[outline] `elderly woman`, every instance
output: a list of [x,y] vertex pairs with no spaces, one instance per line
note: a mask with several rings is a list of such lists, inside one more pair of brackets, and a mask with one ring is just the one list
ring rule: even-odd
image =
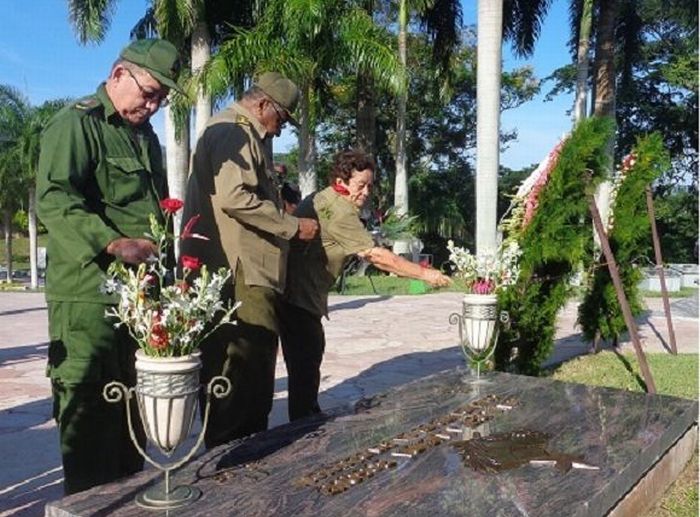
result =
[[370,194],[375,164],[371,157],[358,151],[345,151],[336,155],[329,180],[330,186],[304,199],[297,209],[295,215],[317,219],[320,227],[319,237],[307,242],[292,240],[288,262],[287,287],[278,312],[281,342],[288,373],[289,419],[293,420],[321,412],[317,400],[320,381],[320,368],[325,345],[325,339],[321,318],[328,315],[328,293],[342,271],[347,259],[357,255],[379,269],[402,276],[423,280],[436,287],[450,284],[450,279],[437,270],[423,267],[407,260],[382,247],[375,246],[372,238],[359,219],[359,211]]

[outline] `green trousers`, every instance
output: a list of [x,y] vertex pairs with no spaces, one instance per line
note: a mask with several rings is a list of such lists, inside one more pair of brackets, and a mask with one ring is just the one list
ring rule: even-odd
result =
[[300,307],[281,301],[278,309],[281,343],[288,374],[288,413],[290,421],[320,413],[320,408],[318,402],[318,394],[320,383],[320,369],[325,348],[325,336],[320,317]]
[[[267,429],[274,393],[275,367],[278,345],[276,306],[278,295],[272,288],[246,285],[242,269],[239,264],[236,273],[233,297],[243,303],[236,312],[237,325],[222,325],[200,345],[203,365],[202,382],[206,383],[215,375],[225,375],[232,383],[232,393],[222,400],[212,399],[209,420],[205,435],[205,447],[210,448]],[[200,398],[200,410],[204,411],[204,400]],[[224,294],[224,298],[231,298],[231,292]]]
[[[128,432],[124,402],[108,404],[102,396],[103,386],[114,379],[130,387],[135,384],[134,355],[136,345],[124,328],[115,329],[112,322],[104,317],[106,305],[91,303],[48,302],[50,343],[47,374],[51,377],[54,416],[58,426],[65,481],[64,486],[67,495],[138,472],[143,468],[143,460],[132,443]],[[132,415],[137,437],[143,446],[146,440],[137,412],[133,407]]]

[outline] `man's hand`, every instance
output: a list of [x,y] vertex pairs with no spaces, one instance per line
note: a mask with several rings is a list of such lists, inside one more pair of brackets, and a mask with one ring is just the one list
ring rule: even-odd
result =
[[315,219],[307,218],[299,218],[297,237],[301,240],[310,240],[314,238],[318,233],[319,227],[318,223]]
[[438,269],[426,268],[424,272],[424,276],[423,280],[430,284],[433,287],[442,287],[450,285],[452,281],[449,277],[441,273]]
[[124,263],[136,265],[147,261],[153,257],[157,256],[157,245],[150,240],[144,239],[119,238],[110,242],[106,248],[107,253],[113,255]]

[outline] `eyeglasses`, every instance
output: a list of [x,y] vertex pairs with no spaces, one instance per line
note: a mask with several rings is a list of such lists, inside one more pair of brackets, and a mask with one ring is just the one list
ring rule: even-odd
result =
[[143,87],[139,82],[133,73],[128,68],[124,68],[134,81],[140,91],[143,98],[147,103],[151,102],[156,104],[160,107],[164,107],[168,105],[169,101],[166,93],[161,90],[148,90]]
[[280,125],[283,126],[287,124],[288,120],[288,115],[286,111],[286,110],[279,108],[276,102],[270,99],[270,103],[276,113],[276,114],[280,121]]

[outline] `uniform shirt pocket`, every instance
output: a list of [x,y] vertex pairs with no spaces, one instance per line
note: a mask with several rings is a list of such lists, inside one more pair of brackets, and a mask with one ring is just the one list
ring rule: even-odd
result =
[[107,193],[110,201],[118,205],[123,205],[137,199],[144,197],[147,187],[147,173],[142,163],[136,157],[107,157],[108,168],[107,172],[109,188]]

